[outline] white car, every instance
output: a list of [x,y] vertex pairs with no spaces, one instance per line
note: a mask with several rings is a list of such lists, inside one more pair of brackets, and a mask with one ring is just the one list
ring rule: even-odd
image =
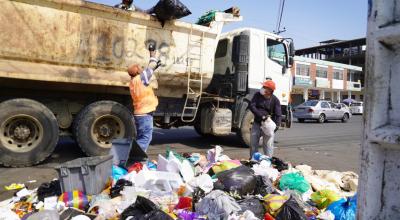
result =
[[352,102],[350,105],[350,112],[353,114],[363,114],[363,102]]

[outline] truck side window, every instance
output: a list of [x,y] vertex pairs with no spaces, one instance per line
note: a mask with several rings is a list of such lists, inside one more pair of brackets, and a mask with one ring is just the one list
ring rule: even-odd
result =
[[268,58],[274,61],[283,66],[287,65],[286,64],[286,52],[284,44],[281,42],[270,39],[267,39],[267,52]]
[[222,39],[224,40],[220,40],[218,43],[217,50],[216,48],[215,58],[218,58],[225,57],[227,53],[228,41],[228,39]]

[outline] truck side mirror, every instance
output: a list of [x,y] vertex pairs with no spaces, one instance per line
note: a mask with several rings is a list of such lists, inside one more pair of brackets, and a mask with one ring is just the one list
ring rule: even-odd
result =
[[289,54],[290,57],[294,57],[295,55],[295,49],[293,41],[291,41],[289,45],[289,51],[290,49]]
[[294,63],[294,58],[291,56],[289,56],[289,62],[288,63],[290,68]]

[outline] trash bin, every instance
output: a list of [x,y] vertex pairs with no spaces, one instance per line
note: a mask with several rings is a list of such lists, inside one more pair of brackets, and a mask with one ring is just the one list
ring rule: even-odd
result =
[[104,188],[108,180],[112,175],[112,158],[111,154],[106,156],[103,156],[80,158],[64,163],[60,165],[55,168],[58,173],[60,184],[62,192],[66,192],[75,190],[79,190],[88,195],[95,195],[100,193]]
[[118,166],[125,166],[126,163],[129,155],[129,153],[131,146],[131,140],[129,139],[116,139],[112,141],[112,146],[110,151],[109,154],[113,156],[113,165]]

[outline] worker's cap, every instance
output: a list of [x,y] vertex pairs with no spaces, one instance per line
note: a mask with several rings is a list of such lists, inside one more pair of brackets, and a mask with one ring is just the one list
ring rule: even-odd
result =
[[264,88],[268,88],[274,91],[276,88],[275,82],[271,80],[267,80],[262,83],[262,84]]
[[128,74],[133,77],[141,73],[144,70],[137,64],[133,64],[135,65],[131,65],[128,69]]

